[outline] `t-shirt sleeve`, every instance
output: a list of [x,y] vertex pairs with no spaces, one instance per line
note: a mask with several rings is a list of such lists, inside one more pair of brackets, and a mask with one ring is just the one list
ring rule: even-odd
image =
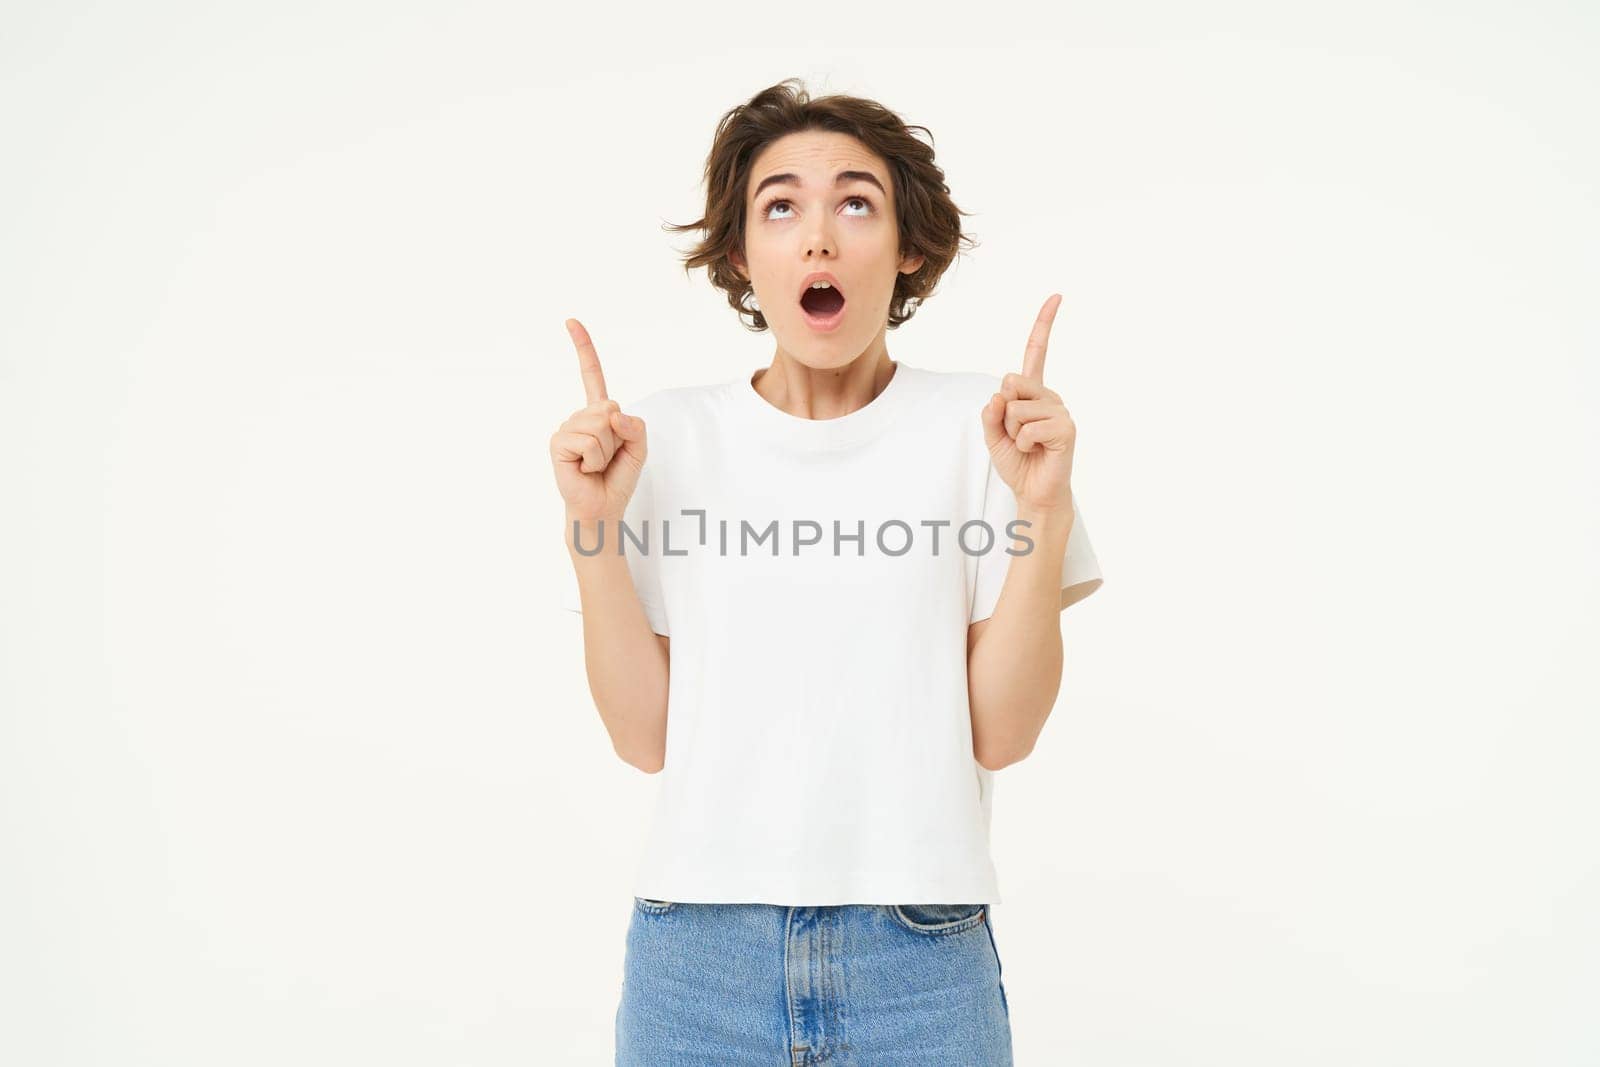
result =
[[[634,583],[634,588],[652,630],[663,636],[670,636],[660,571],[662,524],[655,512],[655,496],[650,475],[651,469],[648,460],[622,518],[632,536],[623,542],[623,554]],[[562,608],[580,614],[582,607],[577,576],[569,558],[563,568]],[[615,554],[621,530],[616,523],[605,523],[602,552]],[[587,538],[581,543],[586,550],[595,546]],[[636,542],[648,544],[648,553],[642,552]]]
[[[1013,556],[1005,550],[1017,547],[1007,531],[1007,526],[1017,515],[1017,502],[1014,494],[991,462],[984,497],[984,520],[995,533],[995,541],[990,551],[977,556],[976,581],[969,623],[981,621],[993,615]],[[1102,583],[1101,571],[1091,543],[1082,508],[1074,492],[1072,499],[1074,521],[1068,540],[1062,571],[1063,606],[1069,606],[1098,589]],[[1019,532],[1033,540],[1037,551],[1038,540],[1028,527],[1019,527]]]

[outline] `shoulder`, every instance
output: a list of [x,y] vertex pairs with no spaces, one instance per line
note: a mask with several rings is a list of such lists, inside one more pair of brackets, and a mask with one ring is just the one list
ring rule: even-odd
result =
[[913,378],[920,392],[932,399],[960,406],[975,403],[981,406],[989,395],[999,390],[1002,381],[1001,376],[985,372],[965,370],[949,371],[910,368],[913,372]]
[[728,446],[732,432],[729,415],[731,389],[726,383],[666,387],[621,403],[623,412],[642,419],[646,429],[649,457],[646,466],[651,481],[674,480],[673,469],[679,478],[701,466],[700,459]]
[[928,394],[941,395],[941,397],[969,397],[974,394],[990,394],[1000,388],[1000,376],[982,371],[932,371],[916,366],[910,369],[919,388]]
[[668,386],[622,403],[622,411],[644,420],[648,431],[672,432],[701,422],[719,407],[727,388],[725,384]]

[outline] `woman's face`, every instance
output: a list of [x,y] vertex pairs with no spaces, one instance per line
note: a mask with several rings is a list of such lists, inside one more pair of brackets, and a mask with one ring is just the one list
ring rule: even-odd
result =
[[[743,262],[735,255],[735,264],[751,282],[758,304],[781,349],[810,367],[829,368],[847,364],[869,349],[885,331],[897,274],[917,271],[923,257],[899,258],[897,212],[889,173],[884,160],[851,136],[818,130],[786,135],[766,147],[754,162],[747,187]],[[808,313],[802,302],[808,274],[822,270],[834,275],[844,304],[833,319]]]

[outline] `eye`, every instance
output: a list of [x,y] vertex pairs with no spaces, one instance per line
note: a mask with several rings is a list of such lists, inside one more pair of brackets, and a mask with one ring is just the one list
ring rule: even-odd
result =
[[[775,198],[766,202],[760,211],[763,218],[772,219],[771,210],[781,204],[792,209],[792,203],[784,198]],[[861,203],[867,210],[861,214],[869,216],[874,213],[873,205],[866,197],[856,196],[848,199],[845,203]]]

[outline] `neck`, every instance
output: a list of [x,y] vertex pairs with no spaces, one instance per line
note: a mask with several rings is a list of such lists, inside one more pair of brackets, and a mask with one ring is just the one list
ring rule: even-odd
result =
[[757,393],[778,408],[797,417],[815,419],[837,418],[866,406],[883,390],[896,371],[881,334],[872,346],[848,363],[831,367],[814,367],[803,363],[780,348],[776,351],[772,364],[754,377],[752,384]]

